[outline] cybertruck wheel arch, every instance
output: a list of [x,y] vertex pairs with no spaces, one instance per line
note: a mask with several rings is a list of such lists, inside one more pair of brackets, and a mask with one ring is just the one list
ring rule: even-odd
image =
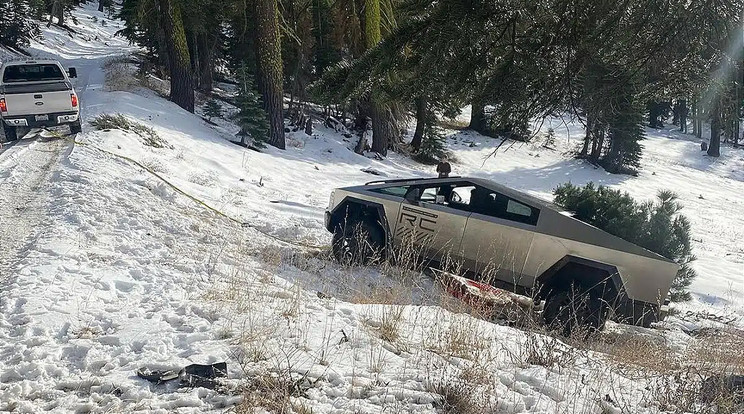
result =
[[[541,274],[536,280],[537,293],[539,298],[543,299],[547,297],[551,291],[566,289],[573,283],[577,283],[585,290],[601,290],[601,296],[610,301],[621,299],[625,294],[624,286],[618,270],[615,266],[571,255],[566,255]],[[614,296],[610,298],[607,294]]]
[[353,197],[346,197],[343,201],[336,206],[331,212],[331,229],[348,221],[368,219],[377,224],[381,227],[385,235],[386,245],[390,244],[392,235],[384,208],[382,204],[369,201]]

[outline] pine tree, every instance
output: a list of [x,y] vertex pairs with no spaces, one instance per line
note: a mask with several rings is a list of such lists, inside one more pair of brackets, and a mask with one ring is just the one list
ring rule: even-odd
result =
[[255,88],[253,78],[244,67],[238,70],[239,88],[238,95],[236,100],[238,111],[232,118],[238,125],[242,129],[238,132],[237,136],[241,137],[241,144],[248,147],[248,139],[252,140],[252,145],[258,148],[264,148],[269,136],[270,125],[260,97]]
[[0,45],[17,49],[29,46],[30,40],[39,35],[38,25],[29,19],[31,12],[28,2],[21,0],[4,0],[0,2]]
[[695,259],[691,247],[691,231],[689,222],[686,217],[680,214],[682,207],[677,201],[677,195],[670,191],[660,191],[655,202],[638,203],[628,194],[602,186],[595,187],[592,182],[583,187],[578,187],[569,183],[559,186],[554,192],[555,202],[570,211],[574,212],[574,217],[597,227],[609,233],[645,248],[677,263],[681,266],[670,290],[670,300],[675,301],[685,301],[691,298],[688,288],[697,275],[690,265]]
[[209,99],[205,104],[204,109],[204,113],[207,117],[210,122],[214,117],[221,118],[223,114],[222,106],[214,99]]

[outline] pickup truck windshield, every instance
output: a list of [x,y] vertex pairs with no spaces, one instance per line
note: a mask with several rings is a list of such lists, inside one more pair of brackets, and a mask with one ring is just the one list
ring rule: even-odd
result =
[[59,81],[65,79],[64,74],[60,68],[60,67],[54,64],[29,64],[27,65],[15,65],[6,67],[3,76],[3,83],[11,83],[35,81]]

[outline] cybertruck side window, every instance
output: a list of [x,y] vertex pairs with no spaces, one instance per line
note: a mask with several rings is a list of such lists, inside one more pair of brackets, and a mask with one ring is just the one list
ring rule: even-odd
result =
[[471,192],[470,209],[473,213],[485,215],[535,226],[538,220],[540,211],[536,208],[527,205],[497,192],[478,186]]
[[378,193],[397,197],[404,198],[408,191],[409,186],[397,186],[395,187],[390,187],[375,189],[370,191]]
[[458,210],[469,211],[469,204],[471,191],[475,188],[473,184],[464,182],[458,183],[451,183],[426,187],[420,187],[420,194],[417,201],[423,203],[443,205]]

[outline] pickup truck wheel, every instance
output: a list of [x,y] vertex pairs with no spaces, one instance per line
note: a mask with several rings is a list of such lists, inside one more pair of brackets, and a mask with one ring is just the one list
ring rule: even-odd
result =
[[332,247],[334,258],[341,263],[348,265],[354,264],[367,265],[380,260],[384,243],[384,236],[380,228],[376,225],[367,220],[349,222],[336,226],[333,235]]
[[607,313],[601,299],[589,293],[573,289],[569,291],[557,291],[548,295],[543,313],[544,322],[550,329],[559,331],[565,336],[570,336],[575,333],[582,331],[589,335],[604,328]]
[[9,142],[16,141],[18,138],[16,127],[9,126],[4,124],[3,127],[5,138],[5,142]]
[[77,134],[82,132],[82,126],[80,121],[79,120],[71,124],[70,125],[70,131],[71,135]]

